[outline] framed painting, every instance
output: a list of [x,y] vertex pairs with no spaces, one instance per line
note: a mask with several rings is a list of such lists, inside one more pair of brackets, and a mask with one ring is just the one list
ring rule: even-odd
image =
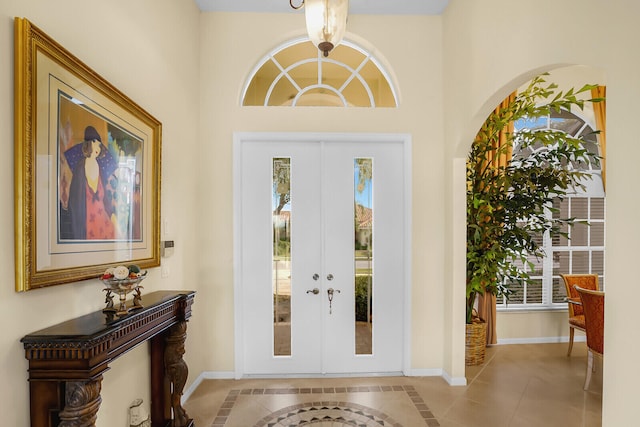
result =
[[23,291],[98,277],[109,266],[120,264],[138,264],[141,268],[160,266],[161,123],[25,18],[15,18],[15,148],[15,227],[16,291]]

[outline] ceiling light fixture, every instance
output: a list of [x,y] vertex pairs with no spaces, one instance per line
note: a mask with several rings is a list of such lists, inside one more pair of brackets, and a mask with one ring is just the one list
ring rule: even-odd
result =
[[339,44],[345,34],[349,0],[300,0],[298,6],[294,5],[294,0],[290,0],[290,5],[295,11],[305,6],[305,12],[306,24],[308,35],[313,44],[327,57],[330,51]]

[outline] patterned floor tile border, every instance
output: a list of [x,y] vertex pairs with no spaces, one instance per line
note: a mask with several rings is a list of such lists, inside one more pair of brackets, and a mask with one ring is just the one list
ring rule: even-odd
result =
[[[371,408],[362,405],[342,401],[329,400],[323,401],[301,403],[283,408],[258,421],[253,427],[295,427],[313,424],[317,427],[325,425],[339,425],[363,427],[404,427],[386,414]],[[405,385],[390,386],[331,387],[274,388],[236,389],[230,391],[218,412],[211,427],[224,427],[239,396],[254,395],[285,394],[319,394],[334,395],[340,393],[401,392],[406,393],[425,422],[428,427],[438,427],[440,424],[424,402],[413,386]]]
[[254,427],[297,427],[312,424],[325,424],[333,426],[335,422],[341,425],[386,427],[403,427],[386,414],[365,406],[348,402],[322,401],[320,402],[311,402],[294,405],[284,408],[264,418],[254,425]]

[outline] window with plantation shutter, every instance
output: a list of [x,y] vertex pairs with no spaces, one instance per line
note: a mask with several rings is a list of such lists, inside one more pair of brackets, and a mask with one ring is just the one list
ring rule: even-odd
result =
[[[572,164],[568,167],[579,167],[589,174],[591,178],[584,181],[585,189],[576,189],[575,194],[561,201],[557,199],[554,204],[555,211],[552,215],[562,218],[575,218],[578,222],[564,230],[569,237],[559,236],[540,235],[546,255],[543,259],[529,258],[533,265],[531,269],[527,266],[533,282],[523,285],[511,284],[513,292],[508,301],[504,298],[497,300],[498,310],[543,309],[557,308],[566,310],[565,289],[560,274],[598,274],[600,285],[604,290],[605,283],[604,248],[605,234],[605,197],[601,174],[600,166],[595,164],[585,165]],[[515,123],[515,132],[522,128],[535,129],[550,129],[571,134],[576,137],[583,135],[585,140],[584,148],[598,154],[597,135],[593,132],[593,127],[580,117],[568,112],[559,112],[541,120],[521,120]],[[527,154],[514,147],[514,154]]]

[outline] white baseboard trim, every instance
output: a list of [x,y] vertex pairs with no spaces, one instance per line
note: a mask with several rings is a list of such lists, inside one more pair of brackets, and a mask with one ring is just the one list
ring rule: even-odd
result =
[[442,369],[413,369],[406,372],[406,376],[413,376],[428,377],[439,376],[443,378],[449,385],[454,386],[466,386],[467,382],[465,377],[451,377],[448,372],[447,372]]
[[[448,373],[441,369],[413,369],[405,372],[403,375],[415,377],[428,377],[441,376],[450,386],[467,386],[466,377],[451,377]],[[191,395],[204,380],[213,379],[235,379],[235,373],[232,371],[206,371],[201,373],[189,387],[185,390],[181,399],[181,403],[183,404],[188,400]],[[336,375],[335,378],[345,377],[349,377],[349,375]],[[270,378],[280,378],[283,376],[279,375],[277,376],[273,376]],[[315,378],[318,376],[309,376],[309,378]],[[355,374],[352,376],[360,376],[361,374]],[[401,373],[392,375],[402,375]],[[387,375],[378,375],[382,377]]]
[[405,371],[405,375],[407,376],[416,377],[422,376],[423,377],[442,376],[443,374],[443,370],[441,369],[434,368],[432,369],[410,369]]
[[386,377],[407,376],[402,372],[399,371],[395,372],[384,372],[380,373],[376,372],[340,373],[330,373],[320,374],[316,373],[292,374],[245,374],[241,379],[279,379],[286,378],[307,379],[330,378],[347,378],[370,377]]
[[[518,338],[510,338],[502,339],[498,338],[498,345],[519,344],[533,344],[556,343],[568,343],[570,337],[566,336],[561,337],[540,337]],[[574,342],[586,342],[586,335],[575,335],[574,338]]]
[[445,381],[451,386],[465,386],[467,385],[467,381],[466,377],[451,377],[449,373],[445,371],[443,371],[442,376]]
[[235,375],[233,371],[228,372],[224,371],[218,372],[206,371],[201,373],[191,385],[183,393],[181,400],[182,405],[187,401],[190,396],[197,388],[203,380],[210,379],[234,379]]

